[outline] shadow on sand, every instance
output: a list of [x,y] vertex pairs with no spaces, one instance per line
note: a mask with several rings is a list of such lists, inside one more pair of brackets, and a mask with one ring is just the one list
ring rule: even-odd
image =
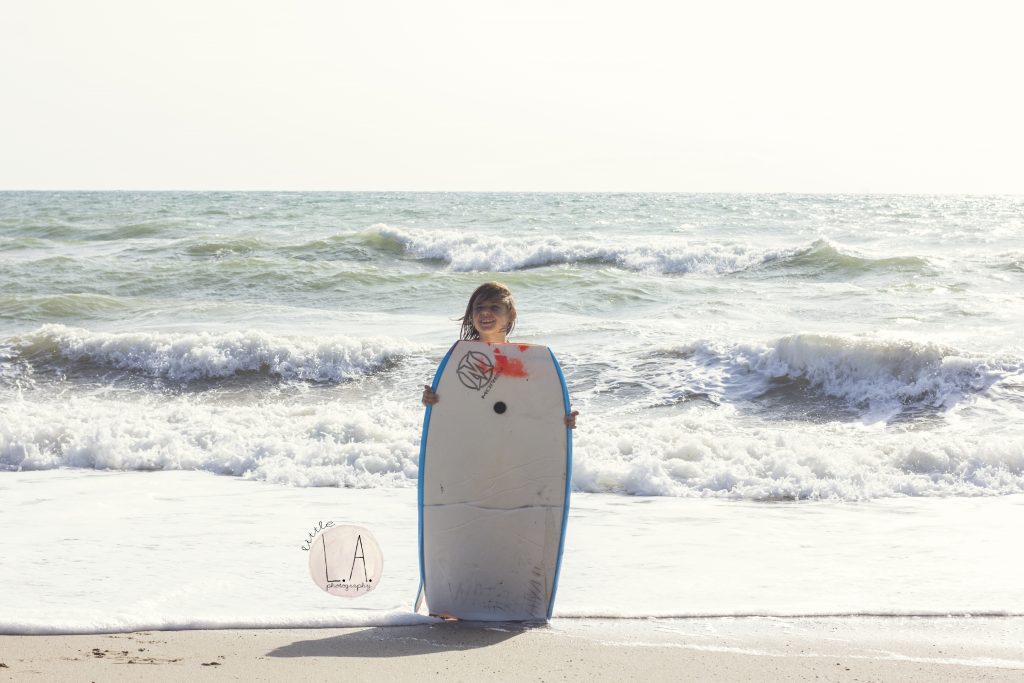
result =
[[534,624],[491,622],[455,622],[423,625],[405,626],[373,627],[321,639],[299,641],[270,651],[267,656],[274,657],[357,657],[362,658],[411,656],[434,653],[471,650],[495,645],[531,630],[548,628],[547,624]]

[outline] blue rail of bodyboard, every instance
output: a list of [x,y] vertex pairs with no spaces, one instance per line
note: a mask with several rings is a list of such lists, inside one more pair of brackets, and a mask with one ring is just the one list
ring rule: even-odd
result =
[[[551,620],[558,584],[566,535],[570,503],[572,468],[572,430],[566,426],[567,445],[566,454],[566,484],[561,533],[553,585],[547,612],[547,618]],[[565,416],[569,415],[571,406],[568,391],[563,372],[555,356],[549,349],[553,363],[555,367],[562,387]]]
[[[421,444],[418,467],[418,492],[417,496],[418,518],[418,535],[420,578],[420,583],[414,603],[414,612],[425,587],[425,567],[423,537],[423,475],[430,418],[432,405],[426,406],[421,437]],[[458,342],[457,340],[450,348],[439,365],[432,382],[432,390],[436,392],[439,380]]]

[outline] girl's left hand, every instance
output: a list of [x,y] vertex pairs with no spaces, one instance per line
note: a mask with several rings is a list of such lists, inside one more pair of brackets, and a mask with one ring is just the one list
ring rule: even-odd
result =
[[565,416],[564,419],[565,426],[570,429],[576,429],[576,419],[579,413],[579,410],[573,410],[570,414]]

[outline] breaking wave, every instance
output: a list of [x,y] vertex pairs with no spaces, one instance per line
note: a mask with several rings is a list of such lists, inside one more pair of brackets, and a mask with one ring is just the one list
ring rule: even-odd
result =
[[849,276],[865,275],[874,272],[900,272],[927,273],[932,267],[927,259],[914,256],[875,258],[869,258],[846,252],[824,240],[817,240],[809,247],[783,255],[766,263],[769,268],[779,269],[789,274],[793,273],[807,277],[824,277],[832,275]]
[[258,373],[289,380],[320,382],[342,382],[387,369],[418,347],[389,338],[357,339],[342,336],[325,338],[292,338],[269,335],[258,331],[215,333],[104,333],[57,325],[46,325],[33,332],[7,341],[4,362],[10,368],[26,364],[37,370],[60,365],[61,370],[113,369],[184,383],[200,380],[220,379],[248,373]]
[[[826,397],[840,401],[847,407],[882,416],[910,407],[948,410],[967,398],[983,393],[998,382],[1024,373],[1024,364],[1018,359],[994,359],[964,353],[937,345],[898,340],[864,339],[812,334],[797,334],[784,337],[770,344],[728,344],[700,341],[656,354],[653,364],[663,366],[650,377],[654,385],[708,395],[724,401],[750,401],[773,395],[806,401]],[[676,359],[676,363],[659,362],[657,358]]]

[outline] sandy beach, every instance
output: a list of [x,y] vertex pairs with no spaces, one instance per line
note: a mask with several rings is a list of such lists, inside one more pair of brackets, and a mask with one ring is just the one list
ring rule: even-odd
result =
[[9,681],[236,680],[280,680],[344,678],[350,680],[427,678],[454,681],[499,680],[575,681],[579,680],[722,681],[752,680],[907,681],[1024,681],[1024,618],[894,618],[852,617],[787,619],[758,617],[669,620],[556,620],[547,626],[527,627],[505,624],[453,624],[345,629],[174,631],[62,636],[0,636],[0,679]]

